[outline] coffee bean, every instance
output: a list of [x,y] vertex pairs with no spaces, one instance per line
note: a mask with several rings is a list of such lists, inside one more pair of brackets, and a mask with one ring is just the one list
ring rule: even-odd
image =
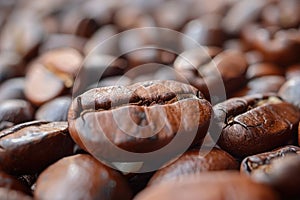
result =
[[270,75],[268,76],[264,76],[250,80],[247,84],[248,85],[241,90],[233,94],[234,97],[239,97],[247,95],[255,94],[272,93],[277,93],[281,87],[285,82],[286,81],[284,77],[282,76]]
[[206,149],[202,150],[195,149],[188,151],[175,161],[171,162],[161,169],[156,172],[151,179],[148,185],[154,185],[159,184],[163,182],[171,180],[175,181],[179,178],[183,176],[202,173],[208,171],[236,170],[239,169],[239,163],[229,154],[222,150],[217,148],[210,149]]
[[19,12],[15,12],[11,15],[6,24],[1,32],[0,39],[0,48],[3,52],[4,50],[14,52],[21,56],[24,60],[29,61],[37,55],[39,46],[44,38],[44,31],[42,27],[40,19],[30,12],[19,10]]
[[16,124],[32,120],[33,118],[34,112],[32,107],[30,103],[24,100],[21,100],[13,99],[11,100],[6,100],[1,102],[0,105],[0,122],[6,121],[11,123]]
[[244,37],[247,43],[255,49],[259,51],[263,54],[265,61],[274,62],[281,65],[287,65],[291,63],[296,62],[299,60],[298,56],[296,52],[298,52],[300,48],[300,35],[297,30],[292,29],[284,30],[278,30],[278,28],[270,27],[264,28],[257,25],[255,26],[249,26],[244,29],[243,32]]
[[6,189],[11,190],[18,191],[24,194],[30,195],[31,193],[29,189],[29,188],[26,187],[20,182],[18,180],[11,176],[1,171],[0,172],[0,189]]
[[44,122],[34,121],[20,124],[0,132],[0,145],[2,150],[0,156],[0,165],[3,170],[11,174],[29,174],[38,172],[62,157],[69,155],[73,152],[73,142],[68,134],[68,126],[66,122]]
[[[298,12],[300,8],[300,4],[299,1],[295,0],[287,0],[283,1],[275,1],[275,4],[271,4],[263,9],[262,14],[262,18],[264,23],[268,25],[277,26],[279,26],[283,28],[295,28],[300,25],[300,15]],[[294,13],[296,14],[291,14]]]
[[49,101],[60,95],[64,92],[66,86],[70,87],[73,84],[71,80],[73,80],[68,76],[58,77],[53,73],[42,65],[37,63],[33,65],[31,65],[29,70],[27,74],[25,84],[25,88],[24,92],[27,99],[32,103],[36,105],[41,105],[48,101]]
[[289,80],[285,83],[283,84],[278,93],[280,97],[284,99],[286,101],[292,104],[300,109],[300,77],[296,77]]
[[300,123],[299,121],[298,132],[298,146],[300,146]]
[[[216,118],[219,119],[218,125],[222,130],[218,143],[220,147],[233,155],[240,157],[244,157],[253,154],[264,152],[285,144],[292,139],[297,125],[300,118],[300,113],[298,109],[292,105],[282,100],[277,95],[252,95],[239,98],[233,98],[214,106],[214,110]],[[214,138],[217,137],[213,135]]]
[[71,103],[71,97],[65,96],[63,97],[59,97],[43,105],[37,110],[35,115],[35,119],[39,120],[52,121],[67,121],[67,118],[69,107]]
[[86,55],[92,51],[97,55],[101,54],[105,54],[112,55],[112,56],[117,55],[118,51],[118,39],[116,38],[112,40],[108,40],[119,32],[116,26],[112,25],[106,25],[102,27],[97,31],[92,36],[87,42],[84,47],[84,51]]
[[271,63],[258,63],[256,64],[250,65],[247,70],[246,77],[249,79],[257,78],[259,77],[272,75],[276,75],[280,76],[284,75],[284,73],[283,69],[278,66]]
[[2,82],[10,78],[12,78],[18,76],[23,75],[24,67],[21,62],[21,59],[19,55],[15,53],[11,52],[7,52],[5,51],[0,54],[0,82]]
[[247,62],[244,56],[241,52],[231,50],[227,50],[220,53],[219,54],[218,49],[212,48],[206,49],[202,49],[187,51],[182,54],[175,60],[174,67],[179,73],[183,72],[183,76],[194,86],[198,88],[208,99],[209,93],[208,88],[213,88],[220,87],[219,83],[220,84],[224,84],[226,93],[229,94],[235,91],[243,86],[246,82],[246,78],[245,76],[247,68]]
[[261,11],[266,5],[268,1],[262,0],[264,1],[258,0],[249,1],[245,0],[244,0],[236,2],[231,8],[230,8],[225,16],[222,21],[222,26],[227,33],[235,35],[239,34],[243,27],[248,24],[257,20],[259,17]]
[[300,181],[300,148],[295,146],[285,146],[272,151],[247,157],[243,161],[241,165],[241,172],[249,175],[255,181],[269,185],[273,187],[280,192],[283,196],[287,197],[296,196],[300,197],[299,187]]
[[42,172],[37,181],[36,188],[34,192],[35,199],[71,199],[75,200],[79,199],[94,200],[98,199],[115,200],[122,199],[127,200],[131,199],[131,191],[124,178],[117,172],[104,165],[89,155],[80,154],[74,156],[66,157],[58,161]]
[[[89,152],[93,152],[96,148],[98,154],[109,152],[106,148],[111,148],[104,137],[107,137],[115,145],[128,151],[135,152],[149,152],[159,149],[169,143],[175,136],[179,137],[183,137],[182,140],[190,141],[190,143],[201,144],[206,134],[211,115],[211,106],[207,100],[203,99],[201,93],[191,86],[181,83],[173,81],[148,81],[126,86],[120,86],[106,87],[93,89],[75,98],[70,108],[68,120],[70,125],[69,129],[72,137],[78,145]],[[97,124],[102,126],[97,128]],[[114,151],[111,151],[113,157]],[[90,123],[89,127],[85,126]],[[93,140],[89,139],[93,136]],[[103,153],[102,149],[106,149]]]
[[0,188],[0,199],[18,200],[32,200],[34,199],[30,196],[18,191],[5,188]]
[[70,48],[64,48],[60,49],[56,49],[55,51],[51,51],[47,52],[41,56],[39,58],[35,63],[31,65],[26,77],[25,88],[25,95],[32,103],[36,105],[40,105],[58,96],[64,92],[64,91],[73,86],[74,79],[83,59],[79,52],[74,49]]
[[12,99],[25,99],[24,90],[25,79],[23,78],[13,78],[3,82],[0,86],[0,101],[2,101]]
[[137,200],[148,200],[153,199],[162,200],[179,200],[183,199],[196,200],[200,198],[208,200],[223,199],[229,198],[232,199],[262,199],[260,200],[268,199],[272,200],[274,199],[278,199],[278,194],[269,187],[265,185],[252,182],[249,178],[243,176],[236,172],[211,172],[195,175],[185,176],[181,179],[176,181],[168,181],[157,185],[151,186],[147,188],[137,195],[134,199]]
[[198,19],[193,20],[186,24],[186,25],[183,29],[183,34],[184,34],[188,37],[190,37],[194,41],[188,40],[184,37],[182,43],[184,49],[189,50],[197,47],[199,47],[194,45],[196,41],[198,45],[213,46],[222,46],[224,39],[225,41],[225,36],[220,26],[221,20],[221,16],[217,15],[208,15],[202,17]]
[[300,77],[300,65],[298,64],[294,65],[292,65],[286,68],[285,75],[287,80],[291,79],[295,77]]
[[83,52],[83,48],[86,42],[86,39],[78,36],[76,36],[69,34],[55,34],[53,33],[46,38],[43,43],[40,47],[39,49],[39,53],[42,54],[49,51],[57,49],[65,48],[67,47],[75,49],[80,52]]

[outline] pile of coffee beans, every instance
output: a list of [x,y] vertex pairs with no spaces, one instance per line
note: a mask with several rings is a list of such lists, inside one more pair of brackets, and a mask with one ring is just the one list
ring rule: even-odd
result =
[[7,200],[151,200],[190,200],[247,199],[251,200],[300,199],[300,0],[294,0],[76,0],[0,0],[0,199]]

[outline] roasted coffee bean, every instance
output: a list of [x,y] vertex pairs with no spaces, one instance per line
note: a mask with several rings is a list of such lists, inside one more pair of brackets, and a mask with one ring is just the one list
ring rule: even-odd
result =
[[299,121],[298,132],[298,146],[300,146],[300,123]]
[[180,180],[174,181],[167,181],[160,184],[151,186],[147,188],[137,195],[134,199],[137,200],[150,200],[154,199],[159,200],[180,200],[184,199],[193,200],[203,199],[207,200],[226,199],[236,199],[253,200],[251,199],[263,200],[267,199],[271,200],[275,199],[279,199],[277,193],[273,191],[270,187],[262,184],[252,182],[250,179],[245,176],[243,176],[236,172],[211,172],[195,175],[183,176]]
[[31,188],[32,190],[32,187],[35,183],[37,179],[38,175],[39,174],[34,174],[30,175],[25,175],[17,176],[17,180],[22,183],[22,184],[28,188]]
[[71,78],[67,76],[68,77],[59,77],[57,76],[49,70],[42,65],[37,63],[32,65],[31,65],[26,77],[25,85],[25,89],[24,92],[27,99],[32,103],[36,105],[41,105],[48,101],[49,101],[60,95],[64,92],[66,86],[70,87],[72,83]]
[[[212,46],[222,46],[223,42],[225,39],[225,35],[222,30],[220,26],[221,20],[221,16],[217,15],[209,15],[205,16],[202,16],[201,18],[193,20],[186,24],[184,28],[183,29],[183,34],[193,39],[193,41],[189,40],[187,40],[184,36],[182,43],[184,49],[189,50],[195,48],[199,45]],[[199,44],[195,46],[195,41]]]
[[42,172],[38,178],[34,195],[35,199],[44,199],[66,199],[79,200],[83,199],[88,200],[96,200],[100,199],[111,200],[117,200],[121,199],[128,200],[132,197],[130,189],[124,178],[117,172],[101,163],[89,155],[82,154],[63,158],[52,165]]
[[2,101],[10,99],[25,99],[24,90],[25,79],[23,78],[13,78],[3,82],[0,86],[0,101]]
[[[156,7],[158,8],[154,10],[154,18],[158,27],[162,27],[167,28],[174,30],[180,30],[184,24],[188,20],[189,14],[189,8],[187,4],[183,2],[179,1],[170,1],[164,3],[160,6]],[[182,13],[179,16],[178,13]]]
[[0,105],[0,122],[5,122],[3,121],[14,123],[12,124],[16,124],[32,120],[33,119],[34,111],[30,103],[24,100],[13,99],[11,100],[6,100],[1,102]]
[[[300,118],[300,113],[298,109],[292,105],[282,100],[277,96],[272,94],[264,95],[257,94],[238,98],[233,98],[214,106],[214,110],[216,118],[219,119],[218,126],[222,129],[218,143],[220,147],[231,154],[239,157],[243,157],[254,154],[270,150],[285,144],[292,139]],[[211,136],[216,140],[216,134]]]
[[[241,52],[231,50],[227,50],[220,53],[218,49],[212,48],[207,49],[194,49],[183,53],[176,59],[174,63],[174,67],[179,73],[183,73],[183,75],[191,84],[199,89],[208,99],[209,93],[208,88],[220,87],[219,83],[220,84],[224,84],[226,93],[229,94],[235,91],[243,86],[246,82],[246,78],[245,76],[247,68],[247,62],[244,56]],[[217,75],[219,72],[219,76]]]
[[229,39],[231,40],[226,40],[223,45],[223,47],[226,51],[228,49],[235,50],[243,52],[245,52],[249,49],[248,48],[241,39]]
[[43,105],[37,110],[35,115],[35,119],[39,120],[52,121],[67,121],[67,117],[69,108],[72,100],[71,97],[65,96],[63,97],[59,97]]
[[64,48],[60,49],[56,49],[55,51],[50,51],[40,56],[40,57],[30,68],[28,72],[26,77],[25,88],[25,95],[32,103],[36,105],[40,105],[60,95],[67,89],[73,86],[74,79],[83,59],[79,52],[74,49],[70,48]]
[[32,200],[34,199],[30,196],[18,191],[5,188],[0,188],[0,199],[7,200]]
[[80,52],[83,52],[83,48],[86,42],[86,39],[78,36],[76,36],[69,34],[51,34],[46,38],[42,44],[39,49],[39,53],[42,54],[49,51],[57,49],[69,47],[69,48],[73,48]]
[[227,33],[235,35],[239,34],[243,27],[248,24],[257,20],[259,17],[261,11],[266,5],[268,1],[262,0],[264,1],[258,0],[249,1],[245,0],[240,0],[242,1],[238,1],[229,9],[222,22],[222,26]]
[[[99,88],[93,89],[75,98],[70,108],[68,120],[70,125],[69,129],[73,139],[84,149],[91,152],[95,150],[101,153],[101,149],[110,148],[105,138],[106,136],[115,145],[123,149],[133,152],[148,152],[159,149],[169,143],[177,134],[187,140],[191,135],[195,134],[190,142],[196,144],[201,144],[206,134],[211,115],[211,106],[209,102],[203,98],[201,93],[194,87],[181,83],[173,81],[158,81],[160,80],[137,83],[130,86],[116,86]],[[88,123],[94,126],[87,127]],[[101,124],[101,128],[95,127]],[[90,140],[92,136],[94,140]],[[100,150],[99,145],[102,145]]]
[[259,63],[251,65],[250,65],[247,70],[246,77],[249,79],[257,78],[259,77],[272,75],[283,76],[284,74],[284,73],[283,69],[278,66],[271,63]]
[[286,101],[292,104],[300,109],[300,77],[296,77],[289,80],[285,83],[283,84],[278,93],[280,97],[284,99]]
[[262,19],[265,24],[275,26],[279,26],[283,28],[295,28],[299,26],[300,24],[300,15],[298,11],[299,11],[300,7],[300,2],[296,0],[285,0],[283,1],[276,1],[275,0],[276,4],[271,4],[263,9],[262,14]]
[[76,96],[83,93],[83,91],[87,89],[88,86],[99,83],[102,80],[107,77],[114,76],[123,75],[127,67],[127,61],[121,58],[116,58],[118,57],[103,54],[99,54],[95,53],[92,52],[84,61],[83,66],[78,73],[77,77],[76,78],[76,82],[73,88],[73,95]]
[[5,189],[18,191],[28,195],[32,194],[31,193],[30,189],[25,186],[15,178],[1,171],[0,172],[0,189]]
[[75,34],[81,37],[84,37],[88,38],[92,36],[94,32],[98,31],[99,25],[95,19],[91,18],[83,18],[79,23],[77,27],[76,32]]
[[106,25],[102,27],[99,30],[93,34],[91,38],[87,41],[84,47],[84,52],[87,56],[92,50],[96,55],[103,54],[113,55],[117,55],[118,51],[118,40],[117,38],[111,39],[111,37],[112,37],[118,33],[118,30],[116,26],[112,25]]
[[14,123],[6,121],[2,121],[1,123],[0,121],[0,131],[13,126],[14,124]]
[[3,28],[0,35],[0,47],[1,51],[9,51],[14,52],[21,56],[26,61],[30,60],[38,54],[38,48],[42,41],[44,37],[44,31],[42,27],[40,19],[30,12],[19,10],[19,12],[15,12],[11,15],[9,19]]
[[154,185],[159,184],[166,181],[172,180],[176,182],[177,179],[183,176],[202,173],[204,172],[211,171],[234,170],[239,169],[239,165],[238,161],[234,159],[231,155],[222,150],[217,148],[201,150],[196,149],[188,151],[185,153],[175,161],[168,164],[164,167],[156,172],[151,179],[148,185]]
[[277,93],[281,87],[285,82],[286,81],[284,77],[283,76],[279,76],[273,75],[275,76],[269,75],[271,76],[264,76],[257,78],[255,78],[251,80],[247,83],[246,87],[241,90],[237,92],[232,95],[234,97],[241,97],[247,95],[255,94],[260,93]]
[[265,61],[274,62],[281,65],[287,65],[291,63],[296,62],[300,59],[297,53],[300,49],[300,35],[298,31],[293,29],[283,30],[279,30],[273,27],[269,28],[265,28],[258,26],[248,26],[243,30],[243,34],[245,39],[247,43],[255,49],[259,51],[263,54]]
[[22,65],[20,56],[17,54],[12,52],[8,52],[4,51],[6,52],[1,52],[0,57],[0,82],[2,82],[10,78],[22,75],[24,74],[24,66]]
[[295,77],[300,77],[300,65],[298,64],[294,65],[292,65],[286,68],[285,75],[287,80],[288,80]]
[[241,172],[249,175],[254,181],[262,183],[269,185],[273,187],[277,190],[284,196],[296,196],[300,197],[299,187],[300,181],[300,148],[295,146],[286,146],[272,151],[250,156],[244,159],[241,165]]
[[253,51],[249,51],[245,53],[245,57],[247,61],[248,64],[251,65],[263,62],[263,56],[259,51],[251,50]]
[[61,158],[72,154],[74,144],[69,135],[67,122],[44,122],[34,121],[20,124],[0,132],[0,144],[1,148],[0,159],[0,165],[3,170],[11,174],[30,174],[38,172],[57,160]]

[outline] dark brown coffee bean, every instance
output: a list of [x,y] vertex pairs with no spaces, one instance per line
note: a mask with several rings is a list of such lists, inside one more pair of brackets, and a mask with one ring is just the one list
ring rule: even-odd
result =
[[209,15],[205,16],[202,16],[201,18],[193,20],[186,24],[184,28],[183,29],[183,34],[193,39],[193,41],[189,40],[187,40],[184,36],[182,43],[183,47],[187,50],[192,49],[197,47],[199,46],[195,46],[195,42],[196,42],[200,45],[211,46],[222,46],[224,39],[225,41],[225,36],[220,26],[221,20],[221,16],[217,15]]
[[85,37],[88,38],[92,36],[97,30],[99,27],[99,25],[95,19],[91,18],[83,18],[79,23],[75,32],[75,35],[77,35],[81,37]]
[[76,96],[83,93],[90,85],[95,85],[99,84],[99,86],[104,86],[100,84],[100,82],[107,77],[114,76],[122,75],[125,71],[128,65],[127,66],[127,61],[125,59],[119,58],[112,56],[103,54],[91,53],[84,61],[83,66],[78,73],[75,84],[73,88],[73,95]]
[[171,180],[176,181],[180,177],[193,174],[197,174],[208,171],[236,170],[239,169],[239,163],[229,154],[222,150],[217,148],[214,148],[210,150],[201,150],[197,149],[188,151],[185,153],[175,161],[168,164],[164,167],[156,172],[151,179],[148,185],[154,185],[159,184],[166,181]]
[[300,2],[296,0],[286,0],[284,1],[276,1],[275,0],[276,4],[272,4],[264,8],[262,12],[262,18],[264,23],[268,25],[277,26],[284,28],[297,28],[300,24],[300,16],[299,12],[300,8]]
[[229,39],[231,40],[226,40],[223,45],[223,47],[226,51],[227,49],[236,50],[242,52],[244,52],[248,50],[248,47],[245,45],[243,40],[239,39]]
[[300,123],[299,121],[298,132],[298,146],[300,146]]
[[243,176],[236,172],[210,172],[196,175],[184,176],[179,180],[175,181],[167,181],[163,183],[149,187],[144,190],[133,199],[136,200],[150,200],[154,199],[159,200],[180,200],[184,199],[195,200],[203,199],[207,200],[226,199],[239,199],[250,200],[254,199],[261,200],[270,199],[268,200],[278,199],[277,193],[275,192],[269,187],[262,184],[255,183],[245,176]]
[[296,196],[300,196],[299,188],[300,180],[300,148],[295,146],[287,146],[272,151],[247,157],[243,161],[241,165],[241,172],[249,175],[254,181],[262,183],[269,185],[273,187],[280,192],[283,196],[287,197]]
[[22,184],[28,188],[30,188],[32,191],[32,187],[35,183],[37,179],[38,175],[39,174],[34,174],[32,175],[24,175],[18,176],[16,177],[18,181],[22,183]]
[[34,199],[30,196],[18,191],[5,188],[0,188],[0,199],[7,200],[32,200]]
[[242,1],[238,1],[229,9],[222,22],[222,26],[227,33],[236,35],[239,34],[243,27],[248,24],[257,20],[259,17],[261,11],[266,5],[268,1],[255,0],[251,1],[243,0]]
[[128,200],[132,198],[130,189],[124,178],[117,172],[107,167],[89,155],[82,154],[69,157],[65,157],[52,165],[44,171],[41,174],[38,178],[35,191],[34,192],[35,199],[68,199],[79,200],[83,199],[88,200],[96,200],[100,199],[111,200],[117,200],[121,199]]
[[68,124],[65,122],[41,122],[36,121],[20,124],[0,132],[0,144],[1,148],[0,159],[0,165],[3,170],[11,174],[29,174],[38,172],[57,160],[72,153],[74,144],[68,133]]
[[[119,147],[132,152],[149,152],[159,149],[169,143],[176,135],[182,133],[186,139],[193,134],[195,134],[194,143],[201,144],[206,134],[211,115],[211,106],[209,102],[203,98],[201,93],[194,87],[181,83],[173,81],[158,81],[140,82],[130,86],[120,86],[106,87],[93,89],[75,98],[70,108],[68,120],[70,125],[69,129],[73,139],[84,149],[88,151],[94,151],[95,147],[101,154],[101,150],[105,148],[98,149],[100,143],[103,148],[107,143],[105,137],[109,138],[110,142]],[[87,122],[96,126],[91,128],[84,126]],[[87,127],[90,134],[85,134]],[[102,128],[96,128],[97,124]],[[93,142],[89,139],[93,136]],[[155,124],[150,127],[149,124]],[[106,148],[110,148],[108,144]]]
[[73,83],[71,77],[68,76],[60,77],[53,73],[42,65],[36,63],[31,66],[27,73],[24,92],[27,99],[31,102],[36,105],[41,105],[46,102],[51,100],[58,96],[64,92],[66,86],[70,87]]
[[286,70],[285,75],[287,80],[291,79],[295,77],[300,77],[300,65],[298,64],[294,64],[296,65],[292,65],[286,68]]
[[246,77],[249,79],[257,78],[259,77],[273,75],[283,76],[284,74],[284,73],[283,69],[278,66],[271,63],[259,63],[251,65],[250,65],[247,70]]
[[81,37],[68,34],[51,34],[45,39],[43,43],[39,49],[39,53],[42,54],[49,51],[57,49],[69,47],[69,48],[73,48],[80,52],[83,52],[83,48],[86,42],[86,39]]
[[269,75],[271,76],[264,76],[257,78],[255,78],[248,82],[246,87],[239,91],[233,94],[232,96],[239,97],[247,95],[255,94],[260,93],[277,93],[281,87],[285,82],[286,81],[284,77],[282,76],[273,76]]
[[16,179],[13,177],[1,171],[0,172],[0,189],[5,189],[18,191],[23,193],[24,194],[30,195],[31,193],[29,187],[28,188]]
[[249,51],[245,53],[245,57],[247,61],[248,64],[251,65],[263,62],[263,56],[259,51],[251,50],[253,51]]
[[93,53],[98,54],[96,55],[100,54],[117,55],[118,51],[118,40],[116,36],[113,40],[111,37],[112,37],[118,33],[118,30],[116,26],[112,25],[106,25],[102,27],[98,30],[98,31],[94,33],[90,39],[87,42],[84,47],[84,51],[85,55],[87,55],[93,51]]
[[33,119],[34,111],[30,103],[24,100],[21,100],[14,99],[10,100],[6,100],[1,102],[0,105],[0,122],[6,121],[11,123],[16,124],[32,120]]
[[[170,1],[164,3],[160,6],[156,7],[158,8],[154,10],[154,18],[158,27],[162,27],[167,28],[174,30],[180,30],[184,24],[188,20],[189,14],[189,7],[186,2],[176,1]],[[182,13],[179,16],[178,13]]]
[[14,124],[14,123],[6,121],[2,121],[1,123],[0,121],[0,131],[1,131],[8,128],[13,126]]
[[274,62],[281,65],[287,65],[298,61],[299,57],[297,53],[300,49],[300,33],[296,30],[292,29],[284,30],[279,30],[275,27],[263,28],[259,26],[248,26],[243,30],[243,34],[245,39],[247,43],[255,49],[259,51],[263,54],[265,61]]
[[4,82],[0,85],[0,101],[2,101],[10,99],[25,99],[24,93],[24,89],[25,79],[23,78],[12,78],[14,79],[10,79]]
[[[184,52],[176,59],[174,63],[174,67],[178,73],[178,74],[182,74],[184,78],[194,86],[198,88],[208,99],[209,95],[208,88],[220,87],[219,83],[220,84],[224,83],[226,93],[229,94],[242,87],[246,82],[246,78],[245,76],[247,68],[247,62],[244,56],[241,52],[231,50],[227,50],[219,53],[218,49],[212,48],[206,49],[196,49]],[[219,73],[219,76],[216,74]]]
[[20,56],[12,52],[2,52],[0,55],[0,82],[2,82],[10,78],[18,76],[23,75],[24,71],[24,66],[22,66],[21,60]]
[[44,31],[41,25],[41,22],[38,17],[35,17],[32,13],[19,10],[21,12],[14,12],[10,17],[8,21],[5,26],[1,32],[0,39],[0,50],[6,50],[14,52],[22,56],[25,60],[29,60],[37,55],[39,45],[40,45],[44,36]]
[[298,109],[292,105],[282,100],[277,95],[262,95],[258,94],[239,98],[233,98],[214,106],[215,115],[217,119],[226,120],[218,122],[218,126],[222,129],[218,143],[220,147],[233,155],[240,157],[248,156],[249,155],[263,152],[285,144],[292,139],[297,125],[300,118],[300,113]]
[[122,30],[126,30],[139,27],[151,27],[155,25],[155,23],[153,19],[143,11],[144,10],[139,7],[134,5],[132,6],[124,6],[119,9],[118,10],[115,15],[114,18],[114,23]]
[[284,99],[286,101],[292,104],[300,109],[300,77],[296,77],[289,80],[285,83],[283,84],[278,93],[280,97]]
[[67,89],[73,86],[74,79],[83,59],[79,52],[74,49],[70,48],[63,48],[50,51],[42,55],[30,68],[28,72],[26,77],[25,88],[25,95],[32,103],[36,105],[40,105],[60,95]]
[[67,117],[69,108],[72,100],[71,97],[66,96],[64,97],[59,97],[53,100],[48,102],[43,105],[37,110],[35,115],[35,119],[39,120],[52,121],[67,121]]

